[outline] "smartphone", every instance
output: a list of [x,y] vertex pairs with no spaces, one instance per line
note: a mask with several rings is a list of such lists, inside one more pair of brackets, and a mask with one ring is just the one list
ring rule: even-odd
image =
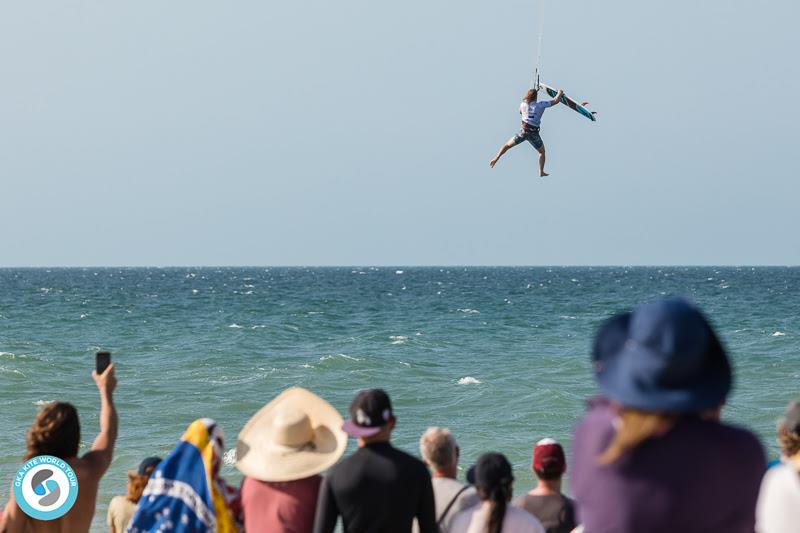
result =
[[111,363],[111,353],[107,351],[98,351],[96,354],[96,370],[97,374],[102,374]]

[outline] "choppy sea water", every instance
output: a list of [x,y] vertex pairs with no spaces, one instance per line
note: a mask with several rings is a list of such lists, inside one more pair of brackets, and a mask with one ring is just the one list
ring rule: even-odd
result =
[[[775,423],[787,402],[800,394],[800,268],[470,268],[256,268],[0,269],[0,464],[0,499],[7,501],[9,484],[25,450],[25,434],[41,402],[67,400],[80,409],[83,445],[88,448],[98,429],[98,394],[90,376],[96,349],[109,349],[117,366],[120,434],[112,467],[102,481],[93,530],[103,531],[109,498],[125,492],[126,472],[148,455],[167,455],[190,422],[199,417],[214,417],[226,431],[228,449],[234,448],[236,435],[251,414],[283,389],[297,384],[315,391],[345,413],[351,397],[362,387],[383,387],[390,392],[398,419],[394,444],[416,454],[419,436],[429,424],[451,427],[461,445],[463,466],[470,465],[481,452],[493,450],[507,454],[515,466],[515,494],[534,485],[529,469],[532,442],[549,435],[569,446],[571,429],[583,411],[584,399],[595,391],[588,364],[590,343],[596,326],[613,313],[663,295],[683,294],[695,300],[711,319],[735,362],[736,384],[723,418],[756,430],[773,457]],[[226,465],[223,473],[232,482],[241,479],[234,467]]]

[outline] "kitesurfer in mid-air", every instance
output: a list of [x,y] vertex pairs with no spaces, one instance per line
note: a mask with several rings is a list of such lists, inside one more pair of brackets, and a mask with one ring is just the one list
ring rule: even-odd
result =
[[541,177],[549,175],[544,171],[545,159],[545,148],[539,132],[541,119],[545,109],[558,104],[563,94],[560,89],[553,100],[547,100],[537,103],[537,89],[529,89],[523,99],[519,111],[522,116],[522,126],[521,131],[502,146],[497,154],[489,163],[492,168],[505,152],[526,140],[539,152],[539,172]]

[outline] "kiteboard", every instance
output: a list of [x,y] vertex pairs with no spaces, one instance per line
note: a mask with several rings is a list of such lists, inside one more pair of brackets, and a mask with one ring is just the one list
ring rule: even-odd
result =
[[[561,102],[580,114],[593,121],[596,121],[596,113],[589,110],[585,107],[566,95],[562,95]],[[554,99],[558,92],[558,91],[551,87],[542,83],[539,83],[539,87],[547,92],[550,97]]]

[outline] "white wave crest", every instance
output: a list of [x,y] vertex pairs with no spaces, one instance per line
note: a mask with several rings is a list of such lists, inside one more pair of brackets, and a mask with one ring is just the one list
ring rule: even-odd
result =
[[404,344],[408,339],[408,337],[399,335],[397,336],[390,336],[391,344],[395,345]]
[[320,361],[326,361],[336,359],[345,359],[353,361],[360,361],[361,359],[351,356],[344,354],[341,353],[333,355],[325,355],[320,357]]
[[460,308],[456,310],[458,311],[465,314],[478,314],[481,312],[480,311],[476,309],[466,308]]
[[235,448],[231,448],[223,454],[223,463],[228,466],[234,466],[236,462],[237,456]]
[[241,329],[244,327],[235,323],[233,323],[228,326],[230,328],[237,329]]
[[779,337],[787,335],[783,332],[779,331],[775,331],[771,336],[775,337]]
[[466,376],[459,379],[457,382],[460,385],[481,384],[482,382],[478,379],[474,377],[470,376]]
[[405,272],[402,270],[396,270],[395,274],[400,275],[401,275]]
[[0,366],[0,373],[5,373],[16,374],[26,378],[27,377],[24,373],[17,369],[14,369],[8,368],[4,366]]
[[39,407],[47,405],[54,402],[54,400],[38,400],[32,403],[34,405]]

